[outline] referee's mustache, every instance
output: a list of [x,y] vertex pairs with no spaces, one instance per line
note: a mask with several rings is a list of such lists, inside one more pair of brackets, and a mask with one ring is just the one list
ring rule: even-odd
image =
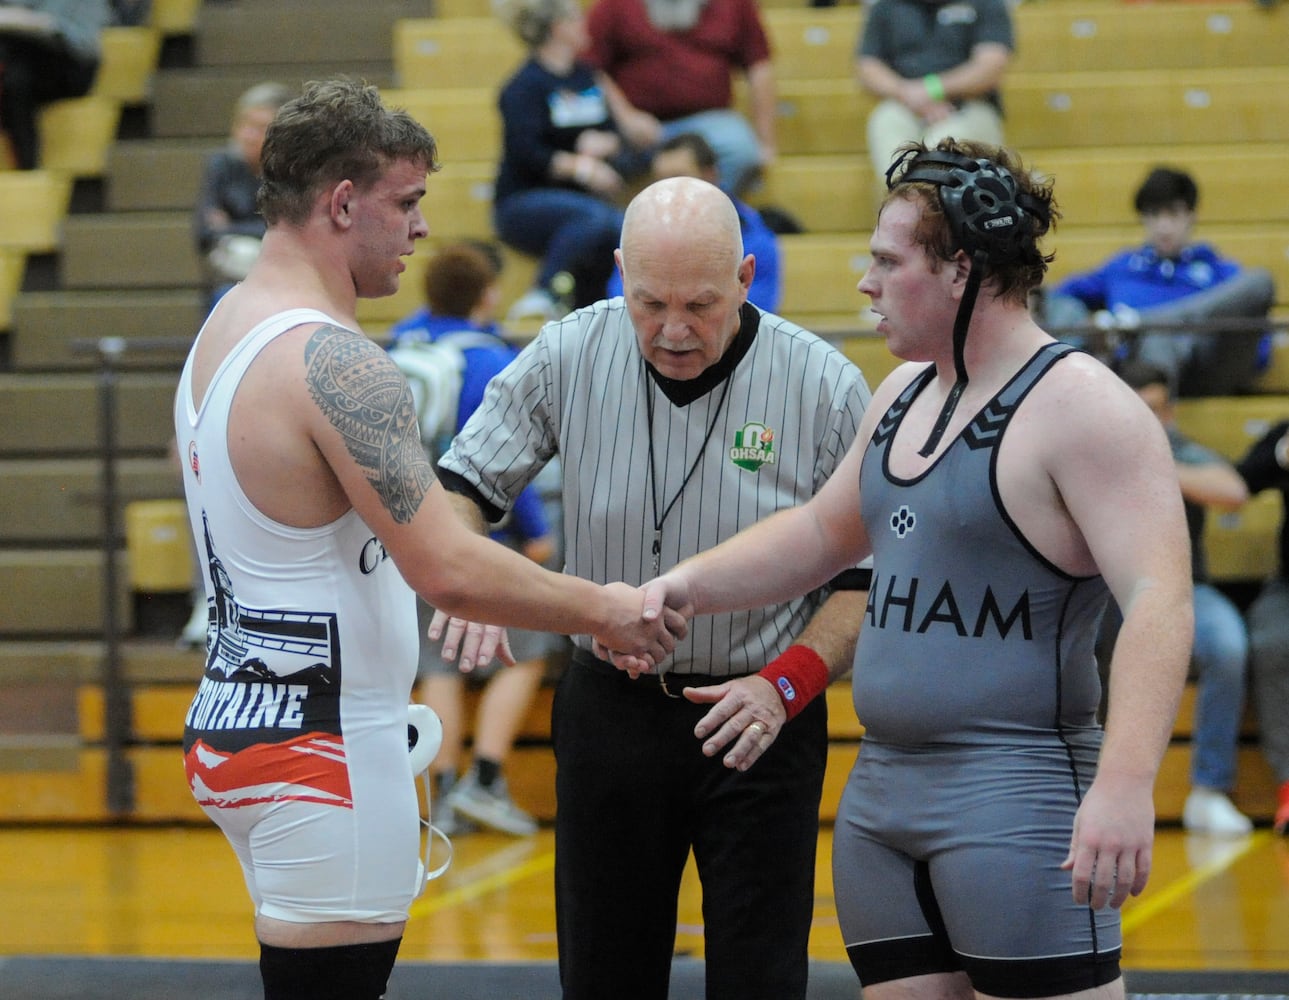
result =
[[678,353],[701,348],[701,341],[691,335],[686,337],[680,344],[674,343],[665,333],[660,333],[651,340],[651,346],[656,349],[660,349]]

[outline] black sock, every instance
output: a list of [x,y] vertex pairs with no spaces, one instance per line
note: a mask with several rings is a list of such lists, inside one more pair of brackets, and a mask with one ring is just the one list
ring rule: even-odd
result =
[[266,1000],[378,1000],[384,995],[402,937],[387,941],[322,948],[281,948],[261,943],[260,968]]
[[486,758],[478,757],[475,760],[475,767],[478,784],[484,788],[490,788],[500,775],[501,766],[500,762]]

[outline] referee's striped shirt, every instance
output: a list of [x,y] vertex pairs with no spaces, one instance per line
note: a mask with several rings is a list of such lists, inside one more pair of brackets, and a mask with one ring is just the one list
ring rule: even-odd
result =
[[[439,463],[453,486],[470,489],[495,517],[510,505],[552,455],[561,455],[566,572],[601,583],[641,583],[687,557],[712,546],[779,509],[803,503],[823,485],[849,448],[871,395],[861,373],[839,350],[797,325],[749,305],[743,307],[741,330],[723,359],[693,382],[662,380],[648,373],[622,298],[595,303],[545,327],[527,348],[489,384],[483,401]],[[669,674],[741,675],[758,670],[794,641],[823,598],[819,592],[775,607],[696,618],[669,663]],[[581,635],[573,641],[589,651],[590,639]]]

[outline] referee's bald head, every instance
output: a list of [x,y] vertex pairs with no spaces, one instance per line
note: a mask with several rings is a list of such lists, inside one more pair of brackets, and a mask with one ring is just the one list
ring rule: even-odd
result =
[[727,258],[731,270],[736,270],[744,255],[740,222],[733,202],[719,187],[699,178],[683,176],[662,179],[643,189],[629,204],[625,213],[621,239],[622,254],[629,267],[636,255],[658,253],[670,255],[683,246],[687,253],[698,253],[713,259]]

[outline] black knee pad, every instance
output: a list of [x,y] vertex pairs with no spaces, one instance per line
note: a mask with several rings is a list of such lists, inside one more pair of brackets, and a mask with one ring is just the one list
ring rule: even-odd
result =
[[401,937],[389,941],[320,948],[282,948],[261,943],[260,970],[264,986],[264,1000],[379,1000],[384,995],[401,941]]

